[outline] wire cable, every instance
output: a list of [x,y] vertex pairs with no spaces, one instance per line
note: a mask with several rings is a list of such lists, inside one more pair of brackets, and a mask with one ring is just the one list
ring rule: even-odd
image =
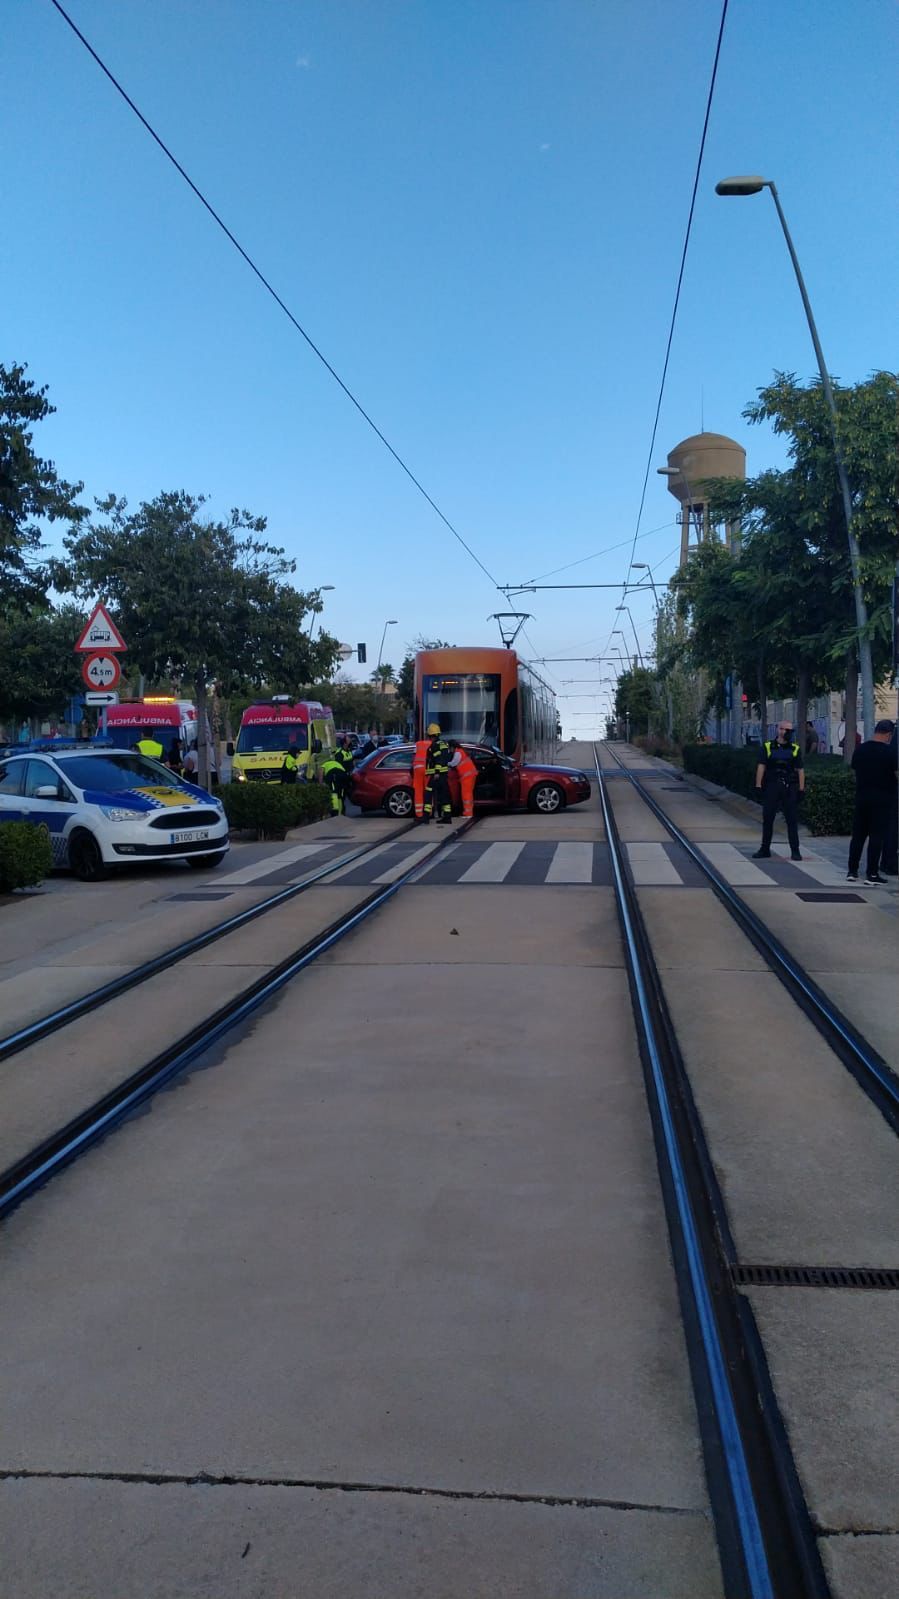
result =
[[[528,579],[528,584],[539,582],[548,577],[562,573],[626,546],[631,540],[625,539],[617,543],[560,567]],[[657,532],[662,531],[675,524],[673,521],[639,534],[639,538],[646,538]]]
[[49,0],[54,7],[149,134],[256,277],[399,466],[453,536],[469,555],[496,589],[501,587],[466,540],[448,518],[335,369],[212,205],[141,111],[59,1]]
[[650,441],[628,570],[632,562],[643,512],[666,382],[697,198],[698,190],[715,88],[729,0],[723,0],[696,166],[679,269]]

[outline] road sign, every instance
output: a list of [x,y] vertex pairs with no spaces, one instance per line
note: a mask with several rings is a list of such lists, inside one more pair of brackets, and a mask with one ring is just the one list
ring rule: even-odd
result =
[[89,688],[96,690],[107,690],[114,689],[120,681],[121,673],[119,663],[115,655],[105,652],[97,652],[86,656],[82,664],[82,677]]
[[115,691],[89,691],[85,693],[84,698],[86,704],[98,706],[107,706],[114,705],[119,703],[119,694]]
[[338,652],[339,658],[343,661],[349,660],[355,652],[352,646],[344,643],[339,646]]
[[91,614],[74,648],[76,653],[96,652],[101,650],[114,652],[126,650],[126,643],[106,608],[102,603],[98,603]]

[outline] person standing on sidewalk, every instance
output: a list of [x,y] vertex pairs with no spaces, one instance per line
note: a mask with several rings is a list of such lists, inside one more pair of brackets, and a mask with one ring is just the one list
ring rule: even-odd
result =
[[753,857],[759,859],[771,858],[770,848],[775,818],[778,810],[782,810],[785,818],[792,860],[801,861],[798,832],[798,804],[805,787],[805,774],[802,754],[798,743],[793,741],[793,729],[789,723],[781,722],[778,728],[777,741],[766,741],[762,746],[756,773],[756,789],[761,791],[763,815],[762,845]]
[[894,725],[889,719],[877,721],[872,739],[866,741],[854,752],[851,763],[856,776],[856,790],[853,829],[850,843],[847,880],[857,882],[862,850],[867,837],[867,871],[864,884],[869,887],[885,884],[887,879],[879,874],[881,854],[890,818],[890,811],[896,807],[897,754],[892,744]]

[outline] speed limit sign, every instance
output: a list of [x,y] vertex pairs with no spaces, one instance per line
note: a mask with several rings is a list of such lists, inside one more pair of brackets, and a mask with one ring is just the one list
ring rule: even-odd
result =
[[95,690],[112,690],[118,685],[121,675],[119,663],[114,653],[96,652],[86,656],[82,664],[82,677],[89,688]]

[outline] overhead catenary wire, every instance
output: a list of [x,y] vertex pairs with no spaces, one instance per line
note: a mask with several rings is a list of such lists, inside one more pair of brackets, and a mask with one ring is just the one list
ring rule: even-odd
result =
[[682,288],[708,131],[727,16],[729,0],[722,0],[721,12],[690,201],[660,381],[654,414],[634,533],[627,568],[630,572],[643,513],[668,371]]
[[501,587],[463,536],[448,518],[315,342],[216,210],[73,20],[59,0],[49,0],[54,7],[199,201],[344,394],[441,521],[496,589]]

